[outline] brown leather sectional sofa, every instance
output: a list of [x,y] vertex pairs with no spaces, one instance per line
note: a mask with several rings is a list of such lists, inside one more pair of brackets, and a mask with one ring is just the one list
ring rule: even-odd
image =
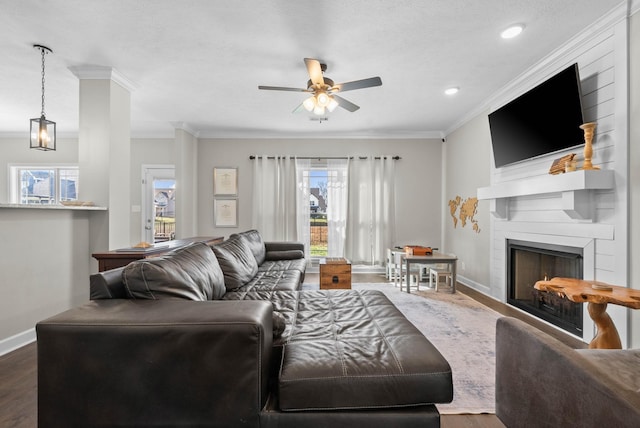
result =
[[119,269],[91,275],[91,302],[38,323],[36,328],[38,336],[38,418],[40,427],[57,426],[312,427],[438,427],[440,418],[435,403],[448,403],[454,398],[450,364],[380,291],[328,290],[300,291],[306,264],[300,243],[264,243],[257,231],[247,231],[211,248],[201,242],[154,259],[146,259]]

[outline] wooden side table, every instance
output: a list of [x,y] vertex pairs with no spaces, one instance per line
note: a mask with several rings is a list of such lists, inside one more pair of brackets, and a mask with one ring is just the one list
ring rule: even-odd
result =
[[556,293],[562,297],[576,303],[588,302],[588,311],[597,328],[597,333],[589,345],[589,349],[622,349],[619,334],[611,318],[606,312],[607,304],[610,303],[640,310],[640,290],[636,290],[595,281],[589,281],[572,278],[561,278],[557,277],[547,281],[539,281],[533,286],[537,290]]
[[351,289],[351,263],[347,259],[341,258],[325,258],[320,260],[320,289]]

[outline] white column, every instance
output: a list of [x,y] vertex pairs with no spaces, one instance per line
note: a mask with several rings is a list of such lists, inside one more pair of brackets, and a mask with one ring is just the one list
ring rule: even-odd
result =
[[130,246],[130,216],[129,212],[130,196],[131,143],[130,138],[130,93],[133,88],[132,84],[110,67],[71,67],[70,70],[80,79],[78,155],[80,174],[79,199],[93,202],[97,205],[105,206],[109,209],[102,215],[92,217],[90,245],[92,252],[108,250]]
[[198,192],[197,169],[197,133],[191,130],[186,124],[177,122],[172,124],[175,128],[175,167],[176,189],[176,238],[184,238],[197,236],[197,196]]

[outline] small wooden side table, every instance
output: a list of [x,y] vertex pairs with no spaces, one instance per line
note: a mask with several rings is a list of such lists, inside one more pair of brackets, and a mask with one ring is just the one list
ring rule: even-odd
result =
[[325,258],[320,260],[319,266],[320,268],[320,290],[335,289],[351,289],[351,263],[347,259],[341,258]]
[[556,293],[560,296],[574,302],[580,303],[588,302],[588,311],[597,328],[597,333],[589,345],[589,349],[622,349],[619,334],[611,318],[606,312],[607,304],[610,303],[640,310],[640,290],[636,290],[595,281],[589,281],[572,278],[561,278],[557,277],[547,281],[539,281],[533,286],[537,290]]

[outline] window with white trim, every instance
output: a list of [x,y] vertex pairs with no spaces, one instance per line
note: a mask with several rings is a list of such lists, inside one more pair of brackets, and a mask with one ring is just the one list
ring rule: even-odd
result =
[[72,201],[77,200],[79,179],[79,170],[77,166],[14,166],[10,167],[10,199],[12,203],[21,204],[60,204],[65,201]]

